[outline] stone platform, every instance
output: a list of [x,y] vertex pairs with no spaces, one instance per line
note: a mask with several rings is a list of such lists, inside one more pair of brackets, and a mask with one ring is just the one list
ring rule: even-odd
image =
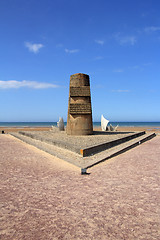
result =
[[147,134],[143,131],[144,132],[108,132],[94,131],[94,135],[84,136],[68,136],[65,131],[61,132],[56,128],[51,131],[22,131],[18,133],[12,133],[12,135],[18,138],[23,141],[35,146],[36,147],[51,154],[71,163],[81,168],[88,168],[102,161],[106,160],[127,150],[138,145],[143,142],[150,139],[155,136],[155,133]]
[[128,140],[145,134],[145,132],[144,131],[138,132],[109,132],[95,131],[94,130],[93,135],[83,136],[71,136],[66,134],[66,131],[59,131],[56,127],[52,129],[54,130],[48,131],[19,131],[18,135],[20,136],[24,136],[28,137],[32,139],[39,140],[42,142],[48,143],[65,149],[69,150],[78,154],[80,154],[84,157],[92,155],[98,152],[102,151],[115,145],[117,145]]

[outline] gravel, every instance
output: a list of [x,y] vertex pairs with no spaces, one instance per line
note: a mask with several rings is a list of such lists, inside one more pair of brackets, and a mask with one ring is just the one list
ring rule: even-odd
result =
[[52,129],[54,130],[46,131],[24,131],[18,132],[22,135],[28,136],[29,137],[33,139],[39,140],[46,143],[53,144],[53,145],[67,149],[77,153],[80,153],[80,149],[84,149],[85,148],[90,147],[108,142],[119,139],[120,138],[125,137],[134,133],[135,132],[110,132],[94,131],[93,135],[83,136],[73,136],[67,135],[65,131],[60,131],[59,132],[57,128]]

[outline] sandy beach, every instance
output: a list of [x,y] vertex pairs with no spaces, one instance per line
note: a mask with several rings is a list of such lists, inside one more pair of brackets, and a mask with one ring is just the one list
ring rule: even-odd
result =
[[47,131],[51,129],[50,127],[0,127],[0,131],[1,133],[3,129],[5,132],[5,133],[14,132],[18,132],[23,130],[24,131]]
[[[3,129],[5,132],[6,133],[12,132],[25,131],[47,131],[51,130],[51,127],[20,127],[22,128],[16,127],[0,127],[0,131],[1,133]],[[135,132],[133,131],[138,131],[155,132],[156,134],[160,134],[160,126],[153,127],[147,126],[143,127],[118,127],[118,131],[127,132],[132,131]],[[101,129],[100,127],[94,127],[94,131],[98,130],[102,130]]]

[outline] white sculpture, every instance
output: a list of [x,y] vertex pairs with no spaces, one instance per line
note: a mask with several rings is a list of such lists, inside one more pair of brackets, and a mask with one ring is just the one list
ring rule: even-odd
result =
[[102,131],[116,131],[119,125],[118,125],[115,127],[114,127],[110,124],[111,125],[107,126],[109,122],[109,120],[105,119],[103,115],[101,115],[101,127]]
[[118,124],[114,129],[115,132],[119,126]]
[[105,119],[103,115],[101,115],[101,127],[102,131],[106,131],[107,130],[107,126],[109,122],[109,120]]
[[108,130],[112,131],[116,131],[119,125],[118,125],[115,127],[114,127],[110,124],[109,128],[111,128]]
[[57,125],[60,131],[64,131],[64,124],[63,117],[59,117],[59,122],[58,120]]

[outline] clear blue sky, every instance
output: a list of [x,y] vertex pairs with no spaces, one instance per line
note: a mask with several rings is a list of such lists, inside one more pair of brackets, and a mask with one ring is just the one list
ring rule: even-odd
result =
[[160,0],[37,0],[0,0],[0,121],[57,121],[60,115],[67,121],[67,116],[70,74],[83,73],[90,75],[93,118],[94,121],[100,121],[101,114],[111,121],[160,121]]

